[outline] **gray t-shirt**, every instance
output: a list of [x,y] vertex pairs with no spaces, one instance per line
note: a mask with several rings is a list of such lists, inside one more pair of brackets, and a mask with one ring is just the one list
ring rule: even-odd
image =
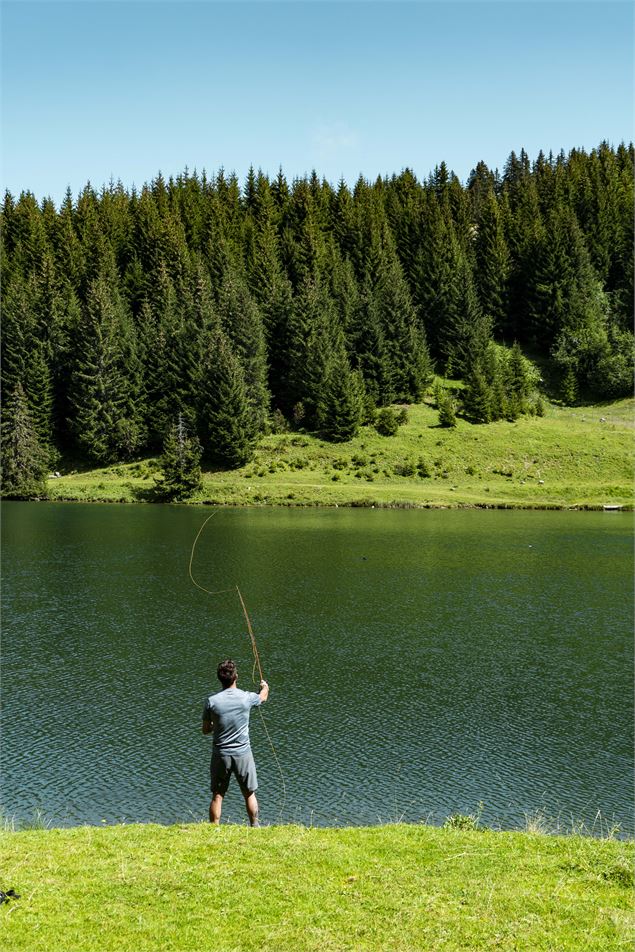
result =
[[237,756],[250,752],[249,727],[250,708],[261,704],[261,699],[258,693],[244,691],[237,688],[228,688],[206,698],[202,720],[212,722],[214,748],[223,753]]

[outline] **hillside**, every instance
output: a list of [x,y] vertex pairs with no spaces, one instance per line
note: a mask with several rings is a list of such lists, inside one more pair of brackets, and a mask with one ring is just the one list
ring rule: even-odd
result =
[[[224,505],[329,505],[571,507],[633,506],[633,469],[634,401],[630,399],[590,406],[570,408],[547,404],[545,417],[523,417],[512,423],[500,421],[484,426],[459,420],[456,429],[441,429],[431,401],[408,407],[408,421],[394,437],[381,437],[373,427],[364,427],[356,438],[345,444],[327,443],[305,433],[271,434],[261,439],[253,460],[235,471],[205,471],[202,489],[191,502]],[[152,459],[130,464],[82,471],[69,467],[60,478],[48,479],[52,499],[86,501],[152,501],[158,462]]]

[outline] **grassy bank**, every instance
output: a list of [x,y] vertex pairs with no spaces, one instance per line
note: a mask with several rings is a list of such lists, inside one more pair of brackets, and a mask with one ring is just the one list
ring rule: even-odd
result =
[[401,825],[343,829],[212,827],[203,823],[168,827],[141,825],[13,832],[2,835],[2,888],[13,887],[22,897],[0,906],[0,948],[17,952],[89,952],[158,950],[228,952],[232,950],[356,950],[505,950],[611,951],[631,948],[633,844],[574,836],[566,837]]
[[[430,402],[408,408],[408,421],[394,437],[381,437],[373,427],[365,427],[352,442],[335,446],[303,433],[270,434],[261,441],[252,462],[233,472],[205,472],[203,488],[191,501],[225,505],[347,505],[571,507],[633,506],[634,401],[629,399],[598,406],[567,408],[548,405],[545,417],[524,417],[513,423],[501,421],[487,426],[473,425],[461,420],[453,431],[437,427],[438,414]],[[157,461],[152,460],[82,472],[67,471],[59,478],[48,480],[53,499],[88,501],[150,501]]]

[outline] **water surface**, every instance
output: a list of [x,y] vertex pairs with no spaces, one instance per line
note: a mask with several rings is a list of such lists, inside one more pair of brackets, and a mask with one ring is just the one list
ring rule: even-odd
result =
[[[597,813],[632,832],[632,756],[633,585],[632,518],[623,513],[264,509],[218,511],[200,539],[194,571],[204,586],[217,589],[239,583],[250,611],[271,696],[264,713],[283,771],[287,797],[260,720],[252,716],[252,741],[259,770],[261,810],[265,823],[281,818],[319,824],[366,824],[396,820],[441,822],[450,812],[473,812],[482,800],[485,823],[512,828],[540,810],[566,827],[579,820],[592,827]],[[215,666],[228,655],[240,665],[239,687],[251,688],[252,658],[238,599],[233,593],[211,598],[191,586],[187,570],[191,544],[209,510],[181,507],[5,503],[3,511],[3,807],[18,820],[29,820],[37,808],[55,825],[125,821],[200,820],[207,809],[210,740],[199,733],[203,697],[216,689]],[[225,816],[243,822],[242,798],[234,785],[226,798]]]

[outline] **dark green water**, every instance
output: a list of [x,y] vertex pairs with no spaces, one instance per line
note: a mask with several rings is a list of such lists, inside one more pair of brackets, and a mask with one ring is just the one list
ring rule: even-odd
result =
[[[485,824],[522,826],[526,815],[541,810],[567,828],[575,820],[598,828],[597,812],[632,833],[633,717],[633,560],[631,516],[619,513],[339,510],[262,510],[221,510],[210,522],[197,550],[196,573],[204,585],[220,589],[238,580],[252,617],[272,696],[264,711],[283,769],[288,796],[283,806],[281,780],[260,721],[252,716],[252,742],[258,762],[262,819],[337,824],[368,824],[395,819],[440,821],[453,811],[470,812],[483,800]],[[192,542],[209,509],[7,503],[3,507],[3,808],[18,820],[29,820],[37,808],[55,825],[122,821],[177,821],[203,818],[207,807],[209,740],[199,733],[203,697],[216,689],[215,665],[228,654],[240,664],[242,688],[251,686],[251,651],[236,595],[208,597],[192,587],[186,571]],[[226,798],[226,818],[243,822],[242,798],[234,785]]]

